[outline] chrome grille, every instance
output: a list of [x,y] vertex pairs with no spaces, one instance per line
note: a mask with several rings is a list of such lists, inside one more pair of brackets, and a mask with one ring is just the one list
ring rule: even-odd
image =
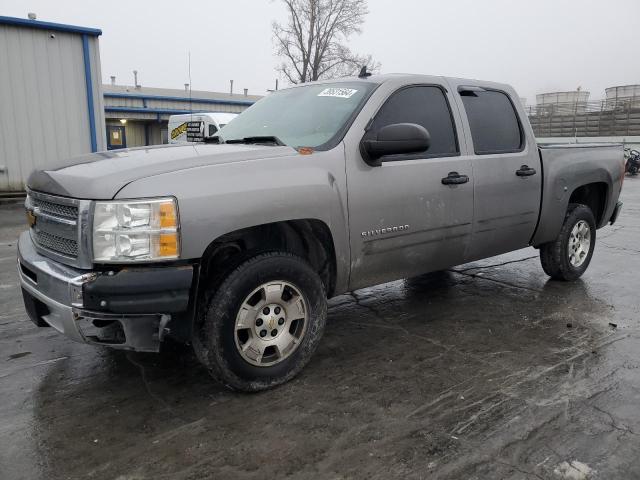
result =
[[70,265],[81,268],[91,268],[89,240],[86,234],[88,226],[91,201],[47,194],[28,189],[25,206],[31,213],[32,222],[30,231],[32,240],[36,248],[40,253],[64,264]]
[[35,236],[37,243],[42,247],[67,256],[76,258],[78,254],[78,246],[77,241],[65,238],[40,230],[36,229]]
[[59,217],[70,219],[77,219],[78,215],[78,206],[57,204],[52,202],[40,199],[32,198],[32,203],[33,207],[40,209],[43,213]]

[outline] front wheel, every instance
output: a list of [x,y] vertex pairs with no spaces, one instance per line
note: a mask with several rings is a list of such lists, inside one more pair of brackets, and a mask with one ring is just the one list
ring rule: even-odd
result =
[[544,244],[540,249],[540,257],[543,270],[551,277],[559,280],[570,281],[578,279],[586,270],[592,257],[596,239],[596,229],[595,220],[592,212],[587,206],[580,204],[570,204],[561,230],[555,241]]
[[259,391],[284,383],[298,374],[307,363],[314,352],[322,336],[326,319],[326,296],[323,284],[317,273],[301,258],[285,252],[270,252],[257,255],[243,263],[230,274],[215,291],[208,293],[193,344],[197,355],[213,376],[232,389],[244,391]]

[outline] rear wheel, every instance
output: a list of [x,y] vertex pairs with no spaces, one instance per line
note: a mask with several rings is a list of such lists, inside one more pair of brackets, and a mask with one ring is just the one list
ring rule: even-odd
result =
[[318,275],[303,259],[285,252],[271,252],[258,255],[244,262],[227,277],[214,292],[209,292],[200,320],[200,325],[193,343],[198,357],[214,377],[233,389],[245,391],[263,390],[286,382],[299,373],[309,360],[320,340],[324,329],[326,317],[326,297],[323,285]]
[[570,204],[561,230],[555,241],[542,245],[540,249],[540,258],[543,269],[551,278],[567,281],[577,280],[586,270],[592,257],[596,239],[596,226],[593,214],[587,206],[580,204]]

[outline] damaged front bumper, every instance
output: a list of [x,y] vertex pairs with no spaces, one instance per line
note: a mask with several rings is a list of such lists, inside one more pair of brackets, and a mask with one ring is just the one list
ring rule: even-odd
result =
[[31,320],[38,326],[50,326],[75,341],[137,351],[157,352],[165,334],[170,332],[176,321],[185,321],[191,305],[191,289],[194,277],[194,267],[190,265],[135,268],[124,268],[118,271],[90,271],[73,268],[47,258],[36,251],[29,234],[25,232],[20,237],[18,245],[18,271],[26,310]]

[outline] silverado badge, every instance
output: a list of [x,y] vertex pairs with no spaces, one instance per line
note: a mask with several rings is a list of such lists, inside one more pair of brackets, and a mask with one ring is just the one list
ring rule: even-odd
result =
[[361,235],[363,238],[376,236],[386,234],[394,233],[409,230],[409,224],[394,226],[365,231],[361,232]]

